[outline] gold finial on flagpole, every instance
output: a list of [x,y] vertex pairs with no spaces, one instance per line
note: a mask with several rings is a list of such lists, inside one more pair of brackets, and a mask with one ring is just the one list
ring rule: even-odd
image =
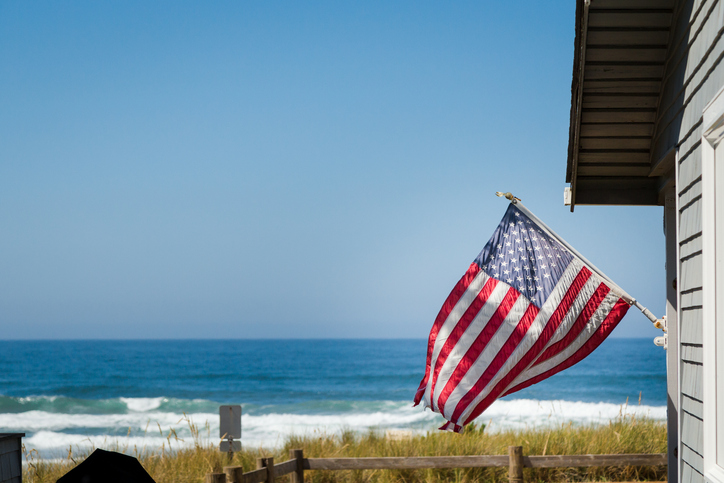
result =
[[517,202],[517,201],[521,201],[521,199],[514,196],[512,193],[508,192],[502,193],[504,192],[495,192],[496,196],[500,197],[504,197],[509,200],[514,204],[518,203]]

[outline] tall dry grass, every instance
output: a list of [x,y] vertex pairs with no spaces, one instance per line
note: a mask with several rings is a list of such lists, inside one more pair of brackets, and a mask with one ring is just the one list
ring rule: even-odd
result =
[[[282,447],[273,450],[248,448],[235,454],[232,463],[207,439],[203,438],[198,428],[189,422],[193,438],[193,447],[171,451],[165,447],[152,451],[136,448],[108,448],[136,456],[157,483],[202,483],[206,473],[221,472],[226,465],[240,465],[247,471],[254,469],[257,457],[274,457],[276,462],[287,461],[290,449],[303,448],[305,457],[368,457],[401,456],[490,455],[506,455],[510,445],[523,445],[525,455],[548,455],[654,453],[666,453],[666,428],[663,423],[645,419],[623,416],[607,425],[583,426],[570,424],[548,429],[513,430],[493,433],[487,432],[481,427],[470,427],[461,435],[434,431],[423,435],[395,439],[376,432],[362,434],[346,431],[340,435],[318,434],[311,436],[293,436],[288,438]],[[506,468],[477,469],[322,471],[307,471],[304,480],[314,483],[348,482],[355,483],[383,483],[492,482],[507,481]],[[525,481],[603,481],[666,480],[666,467],[524,469]],[[27,464],[24,471],[24,480],[29,483],[53,483],[82,460],[85,455],[75,455],[70,451],[66,459],[53,461],[40,460],[35,452],[26,453]],[[173,440],[178,438],[173,431],[167,435],[170,448]]]

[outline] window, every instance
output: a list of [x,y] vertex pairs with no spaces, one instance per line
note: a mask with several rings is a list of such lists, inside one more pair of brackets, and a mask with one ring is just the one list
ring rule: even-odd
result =
[[702,249],[703,265],[702,269],[703,283],[703,416],[704,477],[709,481],[717,483],[724,483],[724,141],[724,89],[721,89],[704,111],[704,134],[702,140]]

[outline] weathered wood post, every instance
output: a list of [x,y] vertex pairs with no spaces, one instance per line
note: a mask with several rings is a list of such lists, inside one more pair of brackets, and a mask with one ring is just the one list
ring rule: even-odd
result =
[[509,446],[509,475],[508,473],[509,483],[523,483],[523,468],[524,464],[523,459],[523,450],[522,446]]
[[205,483],[226,483],[226,474],[224,473],[207,473],[205,479]]
[[291,483],[304,483],[304,464],[303,449],[292,449],[288,452],[291,459],[295,459],[297,464],[296,471],[293,473],[291,473]]
[[243,466],[225,466],[223,469],[226,476],[226,483],[242,483],[243,479]]
[[274,483],[274,460],[273,456],[268,458],[257,458],[257,469],[266,468],[267,470],[267,476],[266,483]]

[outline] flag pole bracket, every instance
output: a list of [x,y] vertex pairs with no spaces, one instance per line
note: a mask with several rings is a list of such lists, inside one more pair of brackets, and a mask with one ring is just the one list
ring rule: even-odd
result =
[[511,203],[515,204],[519,201],[521,201],[521,199],[516,197],[510,192],[499,192],[499,191],[494,194],[499,197],[504,197],[509,200],[511,201]]

